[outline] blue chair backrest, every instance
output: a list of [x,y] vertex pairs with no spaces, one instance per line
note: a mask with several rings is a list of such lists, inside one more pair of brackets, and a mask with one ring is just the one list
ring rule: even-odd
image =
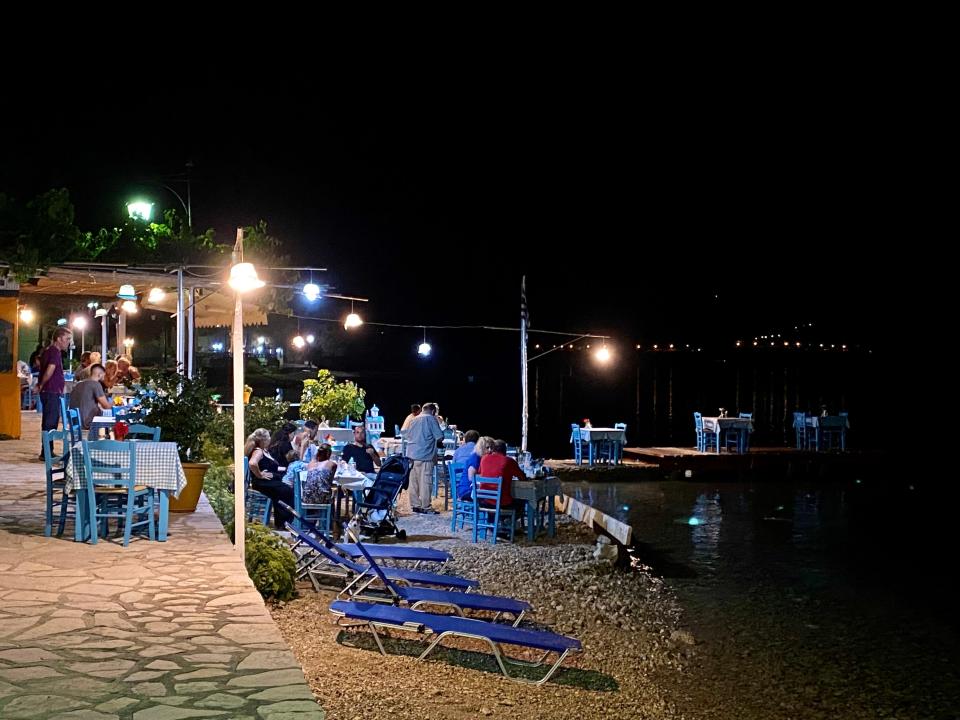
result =
[[793,412],[794,421],[793,426],[796,429],[802,430],[805,428],[806,418],[806,414],[803,412]]
[[752,411],[748,413],[744,412],[740,412],[739,414],[739,418],[742,419],[752,419],[753,415]]
[[[52,430],[42,432],[42,440],[44,452],[44,456],[45,468],[48,476],[56,470],[61,470],[60,466],[69,456],[68,432],[64,431]],[[53,443],[58,440],[63,442],[63,454],[56,456]]]
[[68,413],[69,407],[68,403],[69,399],[67,395],[62,395],[59,397],[61,421],[64,429],[69,428],[69,417]]
[[400,437],[401,433],[401,429],[399,425],[395,423],[395,437]]
[[702,414],[699,412],[694,412],[693,414],[695,422],[695,428],[698,430],[702,430],[703,428]]
[[574,424],[572,426],[572,430],[573,442],[578,443],[582,441],[581,436],[580,427]]
[[615,423],[614,428],[617,429],[625,431],[627,427],[626,423]]
[[[97,441],[82,441],[85,473],[88,487],[96,484],[109,485],[125,485],[132,486],[136,476],[136,444],[110,440],[99,440]],[[108,457],[104,457],[105,453],[109,453]],[[126,458],[126,464],[122,463]]]
[[457,488],[459,478],[466,472],[466,464],[464,463],[450,461],[452,462],[447,463],[449,477],[451,490],[455,497],[459,495]]
[[[479,502],[483,500],[491,500],[495,501],[496,506],[499,506],[502,492],[502,477],[485,477],[478,475],[474,475],[475,485],[474,492],[476,500]],[[488,486],[483,488],[481,483]]]
[[82,426],[80,416],[79,409],[75,408],[69,408],[67,411],[67,423],[64,427],[65,430],[68,430],[71,444],[76,442],[82,440]]
[[144,424],[131,424],[128,428],[127,438],[135,438],[148,439],[154,442],[160,442],[161,429],[148,426]]

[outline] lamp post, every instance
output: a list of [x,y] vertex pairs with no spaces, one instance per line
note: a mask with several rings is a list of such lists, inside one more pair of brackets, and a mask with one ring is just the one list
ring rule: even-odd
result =
[[241,559],[245,559],[245,492],[243,467],[244,429],[244,408],[243,401],[244,375],[243,318],[241,297],[243,293],[262,287],[265,283],[258,278],[254,265],[243,261],[243,229],[238,227],[236,242],[233,253],[233,264],[230,270],[229,285],[235,290],[235,307],[232,340],[233,364],[234,450],[235,538],[234,542]]

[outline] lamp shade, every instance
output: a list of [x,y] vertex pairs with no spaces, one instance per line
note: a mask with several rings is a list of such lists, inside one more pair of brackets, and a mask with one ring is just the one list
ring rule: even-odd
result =
[[132,284],[128,284],[121,285],[117,295],[118,298],[125,300],[136,300],[136,293]]
[[108,310],[105,308],[98,308],[95,313],[95,317],[99,318],[100,317],[106,316],[108,314]]

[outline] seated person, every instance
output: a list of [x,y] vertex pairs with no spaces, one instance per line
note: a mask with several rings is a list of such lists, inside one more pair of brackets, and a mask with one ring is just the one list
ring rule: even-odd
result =
[[81,368],[75,373],[74,377],[75,381],[89,380],[92,366],[97,364],[101,364],[101,354],[95,351],[89,352],[83,354],[87,356],[86,363],[82,354],[81,359]]
[[464,443],[454,451],[453,462],[466,463],[470,456],[474,451],[477,440],[480,438],[478,431],[474,430],[468,430],[464,435]]
[[270,435],[266,429],[259,428],[247,438],[244,450],[245,455],[248,459],[252,485],[254,489],[273,500],[274,524],[277,529],[283,529],[286,522],[292,520],[292,515],[287,511],[281,508],[277,501],[282,501],[289,506],[294,505],[292,488],[282,482],[279,470],[279,464],[269,451]]
[[366,431],[364,425],[354,426],[354,441],[344,447],[340,457],[347,463],[353,458],[358,471],[367,474],[375,474],[380,465],[380,458],[375,448],[366,441]]
[[475,481],[474,478],[479,472],[482,458],[490,452],[494,442],[493,437],[485,436],[477,439],[471,455],[465,460],[465,472],[459,477],[456,490],[458,499],[467,500],[471,499]]
[[91,365],[89,379],[76,383],[70,395],[69,402],[69,407],[78,409],[82,428],[89,429],[93,418],[100,414],[100,409],[110,409],[110,403],[105,394],[101,382],[106,369],[100,364]]
[[[512,496],[512,481],[514,477],[526,481],[526,476],[515,460],[506,456],[507,448],[506,441],[497,439],[493,443],[492,450],[481,459],[479,475],[485,477],[502,477],[500,508],[514,508],[514,502]],[[494,489],[490,484],[480,483],[479,487],[483,489]],[[484,506],[491,501],[484,501]]]
[[105,372],[104,377],[101,382],[104,390],[108,391],[118,383],[118,364],[116,360],[107,360],[104,364]]
[[282,467],[286,467],[294,452],[292,440],[297,428],[293,423],[287,422],[279,429],[274,434],[270,440],[269,447],[270,453]]
[[316,456],[307,466],[307,475],[301,489],[303,502],[313,504],[331,503],[332,493],[332,485],[338,465],[330,459],[332,449],[326,444],[321,444],[317,449]]
[[132,366],[130,358],[125,355],[120,355],[117,359],[118,377],[116,382],[129,386],[139,381],[141,376],[137,368]]

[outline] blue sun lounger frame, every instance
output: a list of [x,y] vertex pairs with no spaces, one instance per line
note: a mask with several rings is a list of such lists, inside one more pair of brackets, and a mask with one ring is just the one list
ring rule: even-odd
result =
[[[345,620],[354,626],[366,625],[371,631],[381,653],[387,655],[377,629],[394,629],[434,637],[417,660],[424,660],[446,636],[465,637],[487,642],[504,676],[513,681],[539,685],[545,683],[554,673],[569,653],[582,651],[581,643],[577,639],[553,633],[449,615],[440,615],[380,604],[337,600],[331,604],[330,611],[337,617],[337,625],[346,626]],[[538,681],[510,675],[505,663],[533,667],[541,667],[552,651],[559,656]],[[500,649],[500,645],[513,645],[544,651],[537,661],[529,662],[507,657]]]
[[[318,591],[320,586],[316,576],[321,575],[333,577],[347,581],[347,586],[341,591],[340,596],[361,593],[372,583],[378,579],[377,574],[367,565],[361,565],[325,547],[322,543],[305,532],[300,531],[288,523],[286,528],[296,540],[303,543],[318,554],[317,562],[302,567],[298,573],[298,578],[308,577]],[[479,582],[454,575],[438,574],[403,568],[387,568],[380,570],[396,583],[430,585],[444,588],[465,591],[478,586]],[[326,560],[326,564],[318,565],[321,557]]]
[[514,617],[513,627],[517,626],[527,611],[531,608],[530,604],[524,601],[508,597],[475,593],[455,592],[418,587],[404,587],[392,581],[369,553],[366,545],[357,542],[358,548],[365,558],[371,569],[378,577],[383,585],[386,594],[371,597],[366,594],[362,597],[378,601],[407,604],[414,611],[425,605],[437,605],[452,608],[458,615],[463,616],[465,610],[487,611],[496,613],[492,621],[496,621],[504,612]]

